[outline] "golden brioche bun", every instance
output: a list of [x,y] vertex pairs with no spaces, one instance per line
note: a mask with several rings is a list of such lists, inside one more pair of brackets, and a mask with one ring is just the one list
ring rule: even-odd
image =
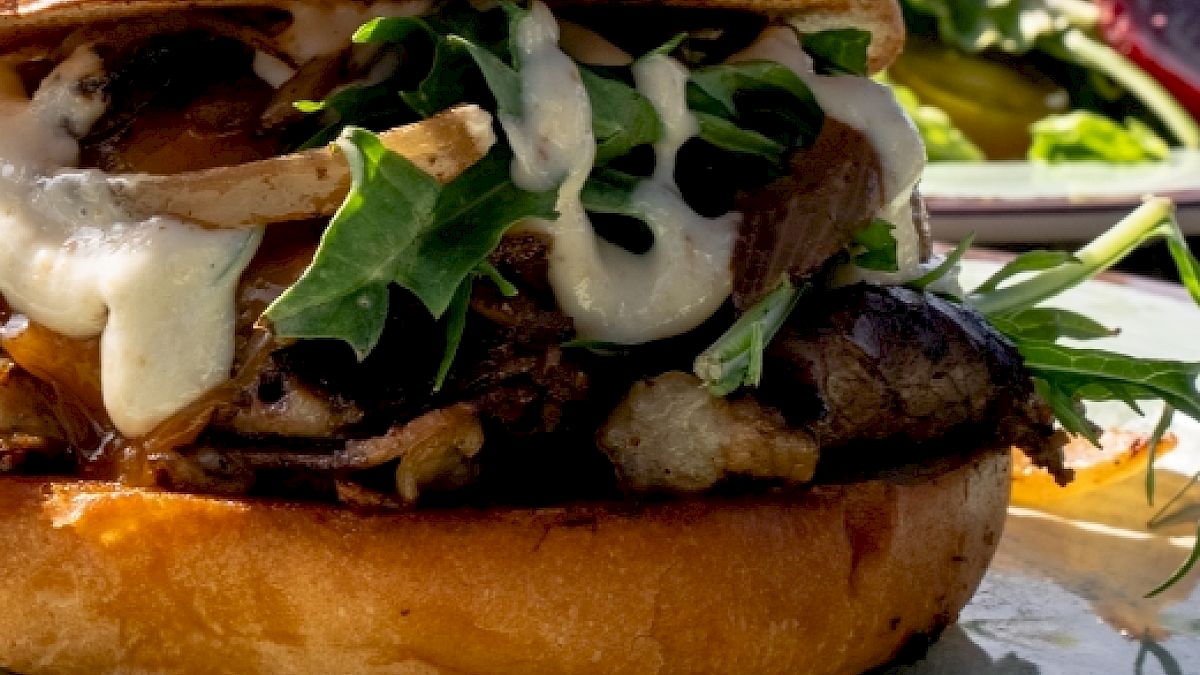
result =
[[968,601],[995,551],[1005,514],[1010,466],[1008,453],[987,452],[904,475],[740,500],[707,498],[622,506],[615,504],[548,509],[438,510],[367,516],[328,506],[260,503],[121,489],[109,485],[0,479],[0,608],[0,665],[25,675],[45,673],[508,673],[725,673],[852,674],[888,661],[913,637],[937,633]]
[[[903,46],[905,32],[902,15],[896,0],[547,0],[550,6],[609,4],[684,7],[745,10],[786,17],[803,32],[808,33],[837,28],[857,28],[871,32],[873,37],[869,50],[869,68],[874,73],[886,68],[899,54]],[[273,8],[286,10],[298,4],[334,6],[340,4],[355,4],[354,0],[335,2],[328,0],[18,0],[10,6],[0,2],[0,37],[20,38],[34,31],[93,22],[193,9]]]

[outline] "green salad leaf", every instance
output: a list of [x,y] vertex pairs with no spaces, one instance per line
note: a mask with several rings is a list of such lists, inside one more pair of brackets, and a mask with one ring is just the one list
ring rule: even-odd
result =
[[868,50],[872,37],[870,32],[853,28],[825,30],[805,36],[802,43],[804,49],[813,59],[816,72],[823,74],[845,74],[863,76],[868,75]]
[[502,145],[445,187],[399,154],[387,150],[373,133],[352,126],[343,132],[337,144],[351,166],[352,188],[341,208],[331,220],[309,269],[266,310],[264,315],[280,338],[337,338],[349,344],[361,360],[375,347],[386,323],[389,283],[396,283],[414,293],[437,319],[446,313],[469,276],[480,267],[510,224],[526,217],[553,219],[556,191],[536,193],[522,191],[512,183],[507,169],[512,157]]
[[897,243],[893,233],[895,225],[883,219],[875,218],[864,228],[855,234],[854,243],[858,250],[853,257],[854,264],[861,268],[877,271],[890,272],[898,272]]
[[936,267],[920,277],[906,283],[906,286],[915,290],[923,290],[947,277],[958,266],[962,259],[966,255],[974,241],[975,233],[970,233],[962,239],[954,249],[948,253]]
[[699,137],[716,147],[730,152],[756,155],[765,159],[774,164],[782,164],[788,147],[758,132],[740,127],[730,120],[704,112],[695,112],[695,116],[698,124]]
[[1018,335],[1031,340],[1047,340],[1052,341],[1064,338],[1087,340],[1111,337],[1119,333],[1116,329],[1107,327],[1084,315],[1070,310],[1042,307],[1033,307],[1005,314],[994,314],[989,317],[989,322],[1000,331],[1008,335]]
[[[1098,428],[1087,419],[1081,404],[1085,401],[1119,401],[1140,414],[1139,400],[1160,400],[1167,404],[1151,438],[1152,454],[1176,410],[1200,421],[1200,362],[1173,361],[1135,357],[1096,349],[1085,349],[1058,343],[1063,338],[1088,340],[1106,336],[1112,332],[1092,319],[1067,310],[1039,307],[1040,303],[1100,273],[1149,240],[1165,239],[1183,284],[1195,302],[1200,306],[1200,262],[1190,250],[1175,218],[1173,204],[1168,200],[1154,197],[1089,244],[1072,254],[1037,252],[1022,255],[968,295],[967,303],[985,315],[991,324],[1013,341],[1034,381],[1037,392],[1049,404],[1063,429],[1083,436],[1099,447]],[[1178,581],[1200,561],[1200,541],[1174,575],[1147,595],[1154,596]],[[1154,499],[1153,462],[1146,479],[1147,498]],[[1149,522],[1152,526],[1179,497],[1177,493]],[[1188,485],[1200,478],[1198,473]]]
[[704,67],[692,72],[687,89],[688,104],[692,110],[736,122],[740,120],[739,99],[749,92],[782,94],[788,98],[789,104],[786,112],[794,127],[791,131],[796,138],[785,140],[775,139],[788,146],[809,146],[815,139],[824,124],[824,113],[806,84],[792,70],[778,63],[767,61],[748,61]]
[[1049,163],[1092,160],[1118,164],[1127,164],[1166,160],[1170,155],[1169,145],[1147,125],[1136,118],[1127,118],[1124,126],[1106,117],[1089,111],[1079,110],[1068,114],[1048,117],[1034,123],[1030,128],[1033,141],[1028,153],[1029,159]]
[[714,396],[724,396],[743,386],[757,386],[761,380],[764,351],[805,292],[809,290],[809,286],[797,287],[786,279],[779,287],[765,296],[749,309],[711,346],[697,357],[694,363],[694,372]]
[[601,165],[630,152],[635,146],[657,143],[663,132],[662,123],[652,103],[638,91],[622,81],[604,76],[585,66],[579,66],[579,72],[591,104],[593,133],[597,143],[595,163]]

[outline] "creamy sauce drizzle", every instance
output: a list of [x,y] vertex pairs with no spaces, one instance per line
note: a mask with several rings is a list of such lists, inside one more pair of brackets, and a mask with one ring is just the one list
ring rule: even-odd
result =
[[87,46],[81,47],[47,76],[31,100],[12,96],[0,101],[0,118],[5,119],[5,133],[0,136],[0,291],[12,307],[59,334],[79,338],[100,336],[102,394],[107,411],[118,429],[127,436],[140,436],[229,376],[234,346],[233,290],[256,248],[262,231],[206,230],[161,217],[139,222],[121,211],[113,201],[98,171],[55,171],[78,162],[78,138],[104,113],[104,97],[81,84],[101,73],[101,59]]
[[520,119],[500,116],[515,156],[513,179],[525,189],[546,189],[561,180],[557,222],[530,224],[552,237],[549,277],[562,310],[574,320],[580,338],[634,344],[681,334],[697,326],[714,313],[731,291],[730,263],[738,218],[735,213],[715,220],[701,217],[688,208],[671,179],[675,153],[697,129],[684,97],[687,74],[681,65],[665,57],[653,57],[634,66],[638,87],[657,107],[667,130],[664,139],[655,147],[659,165],[655,176],[643,182],[633,195],[634,206],[645,215],[656,241],[646,254],[634,254],[596,237],[580,201],[580,192],[593,164],[595,148],[589,101],[574,63],[558,46],[558,24],[545,6],[535,2],[530,15],[516,27],[517,52],[522,68],[524,113]]

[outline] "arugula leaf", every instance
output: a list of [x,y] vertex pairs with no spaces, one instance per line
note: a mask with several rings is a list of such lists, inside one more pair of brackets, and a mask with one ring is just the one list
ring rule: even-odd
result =
[[357,44],[403,43],[414,34],[423,33],[432,37],[436,35],[428,23],[422,19],[414,17],[374,17],[359,27],[352,36],[352,41]]
[[300,150],[325,146],[334,141],[344,126],[350,124],[381,126],[393,126],[406,116],[405,111],[397,109],[395,95],[391,87],[386,83],[366,86],[359,85],[347,87],[332,94],[323,101],[298,101],[293,104],[296,109],[304,113],[326,112],[332,116],[332,121],[298,147]]
[[807,285],[798,288],[786,279],[778,288],[765,296],[741,316],[727,332],[697,357],[694,363],[694,372],[714,396],[724,396],[743,386],[757,386],[760,381],[765,347],[779,330],[801,297],[811,287]]
[[517,187],[510,178],[511,152],[501,145],[464,172],[458,179],[443,187],[429,217],[429,224],[417,239],[414,254],[397,259],[396,280],[419,297],[435,316],[440,316],[449,304],[456,286],[494,250],[510,225],[525,218],[556,219],[557,189],[540,192],[527,192]]
[[816,72],[823,74],[846,74],[864,76],[868,75],[868,50],[872,37],[871,32],[853,28],[827,30],[805,36],[803,40],[803,48],[813,59]]
[[298,281],[273,302],[264,314],[280,338],[340,338],[352,346],[361,361],[374,348],[383,330],[387,308],[387,283],[393,280],[394,258],[414,245],[427,214],[433,210],[440,188],[436,180],[402,157],[387,150],[374,134],[352,126],[344,131],[336,143],[349,163],[353,187],[324,233],[312,263]]
[[1165,406],[1158,422],[1153,430],[1148,443],[1148,458],[1145,485],[1148,506],[1152,506],[1154,502],[1155,490],[1155,463],[1159,446],[1163,438],[1173,422],[1175,410],[1170,405]]
[[969,250],[975,238],[975,234],[972,232],[962,239],[959,243],[943,260],[937,267],[918,278],[907,282],[906,286],[915,290],[923,290],[940,280],[948,274],[958,265]]
[[496,100],[498,113],[512,117],[520,117],[523,110],[523,104],[521,96],[521,78],[517,70],[507,64],[489,50],[460,36],[452,35],[447,38],[449,43],[466,51],[475,62]]
[[1050,116],[1036,122],[1030,128],[1033,140],[1028,152],[1029,159],[1049,163],[1092,160],[1118,164],[1128,164],[1166,160],[1170,155],[1170,149],[1166,142],[1144,123],[1134,118],[1128,118],[1123,126],[1112,120],[1093,112],[1080,110],[1064,115]]
[[507,169],[512,155],[500,146],[445,187],[403,157],[386,149],[373,133],[353,127],[344,131],[337,143],[351,167],[352,185],[346,200],[330,222],[312,263],[300,278],[263,313],[279,337],[342,339],[363,359],[376,346],[387,318],[387,284],[394,282],[413,292],[437,319],[446,312],[462,284],[496,246],[502,233],[514,222],[527,217],[554,218],[555,191],[528,193],[513,185]]
[[982,294],[992,292],[1003,282],[1020,273],[1040,271],[1054,268],[1069,262],[1079,263],[1079,259],[1069,252],[1059,251],[1035,250],[1020,254],[977,287],[975,293]]
[[893,224],[883,219],[875,218],[863,229],[855,234],[854,243],[863,249],[853,257],[854,264],[864,269],[888,272],[895,272],[899,269],[897,255],[897,241],[892,233],[895,228]]
[[1092,443],[1098,447],[1100,442],[1097,427],[1087,419],[1081,404],[1071,393],[1064,391],[1053,383],[1043,378],[1033,377],[1036,392],[1051,408],[1057,421],[1067,432],[1087,438]]
[[485,259],[476,268],[475,272],[478,277],[485,278],[492,282],[497,288],[503,296],[509,298],[516,297],[519,293],[518,289],[509,281],[503,277],[499,271],[490,262]]
[[[1200,363],[1170,361],[1132,357],[1101,350],[1072,348],[1047,341],[1018,339],[1016,343],[1030,372],[1056,385],[1067,394],[1083,393],[1091,400],[1119,400],[1152,398],[1162,400],[1190,417],[1200,419],[1200,392],[1197,388],[1197,380],[1200,376]],[[1093,389],[1088,389],[1093,385],[1100,385]]]
[[[1185,577],[1196,565],[1200,560],[1200,542],[1198,542],[1187,558],[1173,574],[1165,581],[1153,590],[1146,594],[1145,598],[1152,598],[1160,594]],[[1198,527],[1196,538],[1200,539],[1200,527]]]
[[806,146],[813,142],[823,126],[824,114],[807,85],[790,69],[778,63],[767,61],[749,61],[705,67],[692,71],[687,89],[688,105],[692,110],[736,121],[739,115],[738,98],[746,92],[771,92],[785,95],[791,100],[787,111],[789,121],[794,125],[795,145]]
[[581,192],[581,201],[585,209],[590,212],[616,214],[634,217],[641,216],[641,211],[632,206],[632,194],[643,179],[608,168],[593,169]]
[[454,292],[445,317],[445,344],[443,356],[441,360],[434,380],[433,391],[437,392],[441,390],[449,373],[465,330],[466,323],[474,277],[472,276],[462,281]]
[[693,112],[698,124],[698,133],[699,137],[716,147],[731,152],[761,156],[774,164],[782,163],[787,150],[785,146],[753,130],[745,129],[726,119],[703,112]]
[[672,37],[664,43],[646,53],[641,58],[657,55],[668,56],[680,48],[689,37],[688,32],[680,32]]
[[582,82],[588,94],[592,110],[592,126],[597,145],[595,163],[601,165],[626,154],[636,146],[655,143],[662,137],[663,125],[653,104],[640,92],[621,81],[601,75],[581,64],[579,70]]
[[[1176,492],[1147,522],[1147,528],[1153,528],[1158,526],[1171,508],[1200,481],[1200,471],[1191,476],[1187,482],[1181,487]],[[1196,546],[1200,546],[1199,540]]]
[[1066,309],[1035,307],[1006,314],[995,314],[988,317],[989,322],[996,328],[1008,336],[1029,340],[1045,340],[1052,341],[1062,338],[1086,340],[1111,337],[1119,333],[1119,330],[1109,328],[1084,315]]
[[986,316],[991,316],[1031,307],[1106,270],[1146,242],[1158,238],[1166,239],[1175,261],[1182,282],[1196,302],[1200,305],[1200,264],[1187,247],[1186,239],[1175,220],[1172,201],[1161,198],[1151,198],[1103,234],[1076,252],[1074,258],[1050,269],[1043,270],[1022,281],[1000,288],[971,293],[969,303]]

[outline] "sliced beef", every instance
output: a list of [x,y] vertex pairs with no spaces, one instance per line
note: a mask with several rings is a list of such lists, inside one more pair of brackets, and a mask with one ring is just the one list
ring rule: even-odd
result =
[[734,257],[734,303],[740,310],[751,306],[764,294],[773,290],[783,277],[802,278],[821,268],[831,258],[844,250],[883,206],[882,169],[873,145],[861,132],[833,119],[827,119],[813,147],[796,151],[789,161],[790,172],[760,190],[742,194],[738,199],[737,210],[746,214],[739,228]]
[[1053,448],[1061,443],[1046,407],[1037,400],[1017,350],[975,312],[932,295],[902,288],[855,285],[815,296],[810,303],[802,303],[769,348],[760,399],[778,407],[795,424],[809,427],[825,450],[873,441],[885,441],[910,446],[940,439],[967,427],[1000,430],[992,439],[998,446],[1017,442],[1039,450],[1053,466]]

